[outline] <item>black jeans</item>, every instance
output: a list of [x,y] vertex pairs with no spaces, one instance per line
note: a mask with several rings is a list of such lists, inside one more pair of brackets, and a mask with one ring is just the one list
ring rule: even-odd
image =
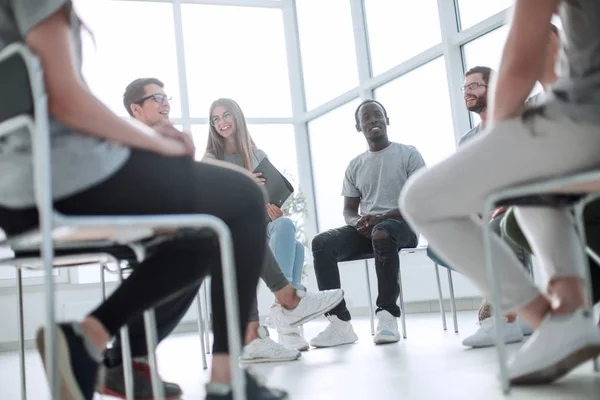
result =
[[[327,231],[316,236],[312,242],[314,265],[319,290],[335,289],[341,286],[338,262],[364,254],[370,253],[374,254],[378,284],[377,311],[385,310],[396,317],[400,317],[400,309],[396,303],[399,293],[398,277],[399,265],[398,251],[403,248],[412,248],[418,245],[418,237],[402,218],[390,218],[376,225],[371,233],[375,236],[379,230],[387,233],[387,238],[376,240],[367,238],[359,233],[354,227],[347,226]],[[327,314],[338,316],[340,320],[349,321],[351,317],[344,300]]]
[[[200,285],[195,285],[190,289],[185,291],[174,298],[162,304],[155,309],[155,315],[157,330],[157,344],[169,336],[183,318],[194,300],[199,291]],[[131,351],[132,357],[144,357],[148,355],[143,317],[140,315],[133,321],[128,324]],[[105,353],[105,364],[110,367],[118,366],[122,364],[122,345],[120,335],[117,335],[111,347]]]
[[[193,161],[186,157],[167,157],[139,150],[132,150],[131,156],[124,166],[107,180],[66,199],[55,202],[55,206],[60,212],[70,215],[122,215],[211,214],[221,218],[229,227],[233,240],[237,279],[238,302],[240,313],[240,333],[243,337],[262,266],[266,244],[266,218],[264,189],[246,175],[232,169]],[[196,231],[195,234],[177,235],[154,250],[132,273],[91,315],[97,318],[113,337],[124,324],[135,324],[146,309],[158,307],[196,290],[206,275],[210,274],[212,278],[211,294],[213,311],[214,353],[228,353],[228,344],[223,285],[220,256],[214,235]],[[0,213],[0,225],[11,233],[37,225],[36,209],[12,210],[2,209]],[[180,310],[186,308],[183,301]]]

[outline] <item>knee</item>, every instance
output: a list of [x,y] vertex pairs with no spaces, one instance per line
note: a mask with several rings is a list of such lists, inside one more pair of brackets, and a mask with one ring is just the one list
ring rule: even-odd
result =
[[329,238],[326,232],[319,234],[313,238],[312,242],[312,246],[311,246],[313,253],[318,252],[325,250],[329,247]]
[[383,229],[380,229],[376,228],[372,235],[372,238],[374,242],[378,242],[387,240],[389,237],[389,233]]
[[276,219],[276,220],[272,222],[273,226],[274,229],[279,232],[282,231],[295,233],[296,229],[294,224],[292,220],[290,218],[286,217],[281,217]]

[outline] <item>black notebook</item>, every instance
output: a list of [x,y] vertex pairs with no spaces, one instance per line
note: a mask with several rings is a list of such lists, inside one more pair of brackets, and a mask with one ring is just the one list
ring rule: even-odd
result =
[[265,179],[264,185],[268,195],[269,203],[281,208],[284,203],[294,191],[294,189],[290,182],[275,168],[267,158],[264,158],[254,170],[255,173],[263,173],[260,177]]

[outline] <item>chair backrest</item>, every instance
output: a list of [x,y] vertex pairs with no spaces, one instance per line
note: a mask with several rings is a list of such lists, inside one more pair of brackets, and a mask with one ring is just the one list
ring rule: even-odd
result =
[[28,69],[26,64],[21,54],[15,53],[5,56],[4,51],[0,53],[0,86],[2,89],[2,96],[0,96],[0,123],[18,115],[25,114],[33,114],[33,102],[32,93]]

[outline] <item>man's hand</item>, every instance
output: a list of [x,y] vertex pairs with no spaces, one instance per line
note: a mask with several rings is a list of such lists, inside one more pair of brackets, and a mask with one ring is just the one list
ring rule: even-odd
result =
[[180,131],[173,126],[170,122],[164,121],[153,127],[158,134],[162,136],[167,138],[176,140],[182,143],[186,150],[186,154],[192,157],[194,157],[196,149],[192,138],[190,134],[185,132]]
[[283,216],[283,212],[280,208],[275,205],[268,203],[266,207],[267,207],[267,212],[271,220],[271,221],[275,221],[277,219]]

